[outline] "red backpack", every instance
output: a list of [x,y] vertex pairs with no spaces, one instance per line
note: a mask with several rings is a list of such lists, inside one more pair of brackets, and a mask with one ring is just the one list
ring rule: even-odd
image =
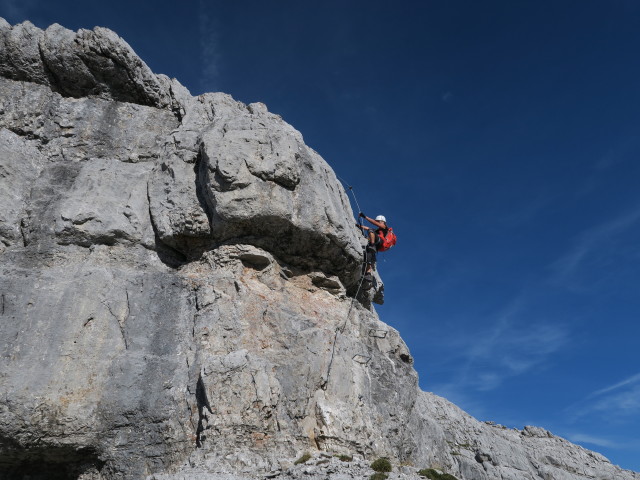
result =
[[378,249],[378,251],[384,251],[388,250],[396,244],[397,238],[393,231],[392,227],[389,227],[385,236],[382,231],[379,231],[378,234],[382,240],[382,243]]

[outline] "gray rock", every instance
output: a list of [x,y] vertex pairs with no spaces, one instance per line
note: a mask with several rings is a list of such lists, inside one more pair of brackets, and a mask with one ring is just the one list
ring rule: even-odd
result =
[[354,285],[358,278],[352,273],[361,260],[361,248],[354,228],[348,199],[331,169],[317,154],[303,144],[301,135],[275,115],[268,113],[262,103],[245,107],[224,94],[213,94],[209,100],[215,112],[214,120],[202,138],[200,174],[205,201],[210,212],[212,233],[217,241],[250,237],[252,243],[273,252],[288,263],[307,268],[317,268],[337,275],[349,286]]
[[24,240],[22,234],[22,220],[26,215],[27,202],[29,198],[29,189],[38,176],[46,160],[35,147],[19,136],[3,128],[0,132],[0,198],[2,198],[2,209],[0,209],[0,252],[9,246],[22,244]]
[[[375,288],[360,289],[363,241],[354,226],[349,200],[328,164],[303,142],[302,135],[259,103],[245,105],[220,92],[193,97],[177,81],[153,74],[122,39],[105,28],[72,32],[56,24],[43,31],[26,22],[13,27],[0,18],[0,471],[6,478],[45,478],[50,471],[78,479],[152,478],[157,480],[279,478],[340,479],[367,478],[371,460],[384,455],[395,463],[390,479],[416,478],[418,468],[433,467],[467,480],[488,478],[638,479],[638,474],[620,470],[602,457],[532,426],[518,432],[478,422],[442,398],[419,391],[413,359],[397,331],[380,321],[371,303],[382,303],[384,286],[377,271]],[[293,464],[306,451],[313,455],[309,463]],[[333,454],[353,455],[352,462],[340,462]]]
[[49,83],[49,79],[42,61],[39,44],[43,32],[28,21],[12,27],[3,18],[0,22],[0,75],[6,78],[37,83],[45,85]]
[[[461,478],[467,479],[488,478],[536,479],[541,478],[574,480],[597,478],[624,478],[635,479],[640,478],[640,474],[623,470],[612,464],[602,455],[587,450],[538,427],[525,427],[522,431],[501,426],[478,421],[444,399],[429,393],[422,392],[417,402],[418,414],[425,420],[436,421],[437,425],[431,427],[432,431],[428,437],[439,439],[434,446],[439,450],[432,462],[437,462],[444,469]],[[421,434],[419,426],[416,433]]]
[[79,97],[92,96],[163,108],[172,107],[173,101],[167,79],[156,76],[133,51],[127,43],[110,30],[98,27],[91,31],[82,29],[75,33],[55,23],[43,32],[28,22],[12,27],[4,21],[0,25],[0,41],[3,47],[0,51],[0,73],[6,78],[45,85],[64,96]]
[[101,244],[113,245],[119,243],[131,245],[140,244],[149,248],[154,247],[154,234],[149,215],[146,181],[152,168],[146,163],[136,164],[122,163],[115,160],[94,159],[83,164],[71,187],[52,213],[54,218],[54,233],[58,243],[86,246]]
[[7,129],[28,140],[32,140],[41,152],[53,160],[70,161],[81,161],[91,158],[109,158],[131,163],[154,161],[160,158],[168,148],[166,143],[174,141],[168,136],[180,124],[171,112],[128,103],[111,102],[95,98],[70,99],[53,92],[47,87],[0,78],[0,83],[3,94],[0,98],[0,127]]

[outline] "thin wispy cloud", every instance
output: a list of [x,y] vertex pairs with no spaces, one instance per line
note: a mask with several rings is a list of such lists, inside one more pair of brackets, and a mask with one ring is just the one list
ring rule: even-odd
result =
[[632,417],[636,417],[640,412],[640,373],[628,377],[616,383],[597,390],[589,394],[580,402],[571,406],[567,409],[573,421],[588,415],[599,415],[611,419],[620,419]]
[[462,366],[454,374],[450,383],[438,386],[439,391],[451,391],[456,389],[486,391],[498,388],[509,378],[525,374],[544,365],[554,353],[558,351],[567,343],[569,336],[567,328],[563,325],[531,320],[527,317],[525,308],[526,304],[522,298],[514,301],[492,320],[487,320],[480,322],[490,327],[483,330],[471,333],[466,337],[453,339],[450,350],[459,352],[458,356],[452,356],[451,360]]
[[607,258],[620,253],[617,248],[617,240],[640,221],[640,205],[635,208],[626,212],[611,220],[588,229],[579,236],[574,245],[567,253],[552,264],[553,280],[557,283],[569,283],[578,276],[584,265],[597,260],[600,264],[606,263]]
[[593,165],[594,170],[599,171],[607,170],[626,160],[627,159],[622,157],[614,150],[610,150]]
[[617,383],[607,387],[601,389],[591,393],[587,398],[592,398],[598,396],[604,395],[617,390],[640,383],[640,372],[627,378]]
[[200,82],[200,87],[203,92],[209,92],[218,90],[217,84],[220,73],[219,65],[221,60],[218,29],[214,18],[209,13],[210,6],[203,0],[199,4],[199,21],[200,61],[201,69]]
[[602,157],[597,160],[593,166],[594,170],[599,172],[613,168],[628,160],[636,158],[638,149],[640,148],[640,141],[636,135],[630,135],[608,150]]
[[580,433],[573,433],[566,435],[567,439],[574,443],[592,445],[600,447],[611,448],[620,448],[620,444],[609,439],[593,435]]

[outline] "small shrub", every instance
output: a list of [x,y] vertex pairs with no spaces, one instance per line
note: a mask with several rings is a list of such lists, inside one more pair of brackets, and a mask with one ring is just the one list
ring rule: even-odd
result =
[[444,473],[439,473],[437,470],[430,468],[424,469],[417,471],[418,475],[427,478],[431,480],[457,480],[457,478],[450,474]]
[[337,458],[343,462],[350,462],[353,460],[353,456],[342,454],[340,455],[338,455]]
[[371,466],[372,469],[377,472],[391,472],[392,468],[391,464],[387,458],[379,458],[372,463]]
[[311,454],[310,454],[307,452],[305,452],[301,457],[294,462],[294,465],[302,464],[307,462],[310,458],[311,460]]
[[369,480],[386,480],[388,477],[388,475],[384,473],[378,472],[373,474],[369,477]]

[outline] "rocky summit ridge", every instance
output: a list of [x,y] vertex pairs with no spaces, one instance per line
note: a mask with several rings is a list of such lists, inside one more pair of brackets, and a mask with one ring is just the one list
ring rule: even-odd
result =
[[[28,22],[13,26],[0,18],[0,478],[129,479],[366,478],[371,460],[386,456],[395,467],[390,478],[419,478],[418,469],[433,468],[463,480],[500,479],[640,479],[637,473],[621,470],[599,455],[533,426],[516,430],[477,421],[444,399],[420,390],[410,353],[396,330],[380,321],[371,303],[383,301],[383,284],[367,292],[358,291],[363,244],[354,228],[349,200],[329,165],[303,142],[301,134],[260,103],[245,105],[220,92],[193,97],[177,80],[153,73],[122,38],[104,27],[73,32],[55,24],[43,31]],[[294,464],[306,451],[311,455],[306,463]]]

